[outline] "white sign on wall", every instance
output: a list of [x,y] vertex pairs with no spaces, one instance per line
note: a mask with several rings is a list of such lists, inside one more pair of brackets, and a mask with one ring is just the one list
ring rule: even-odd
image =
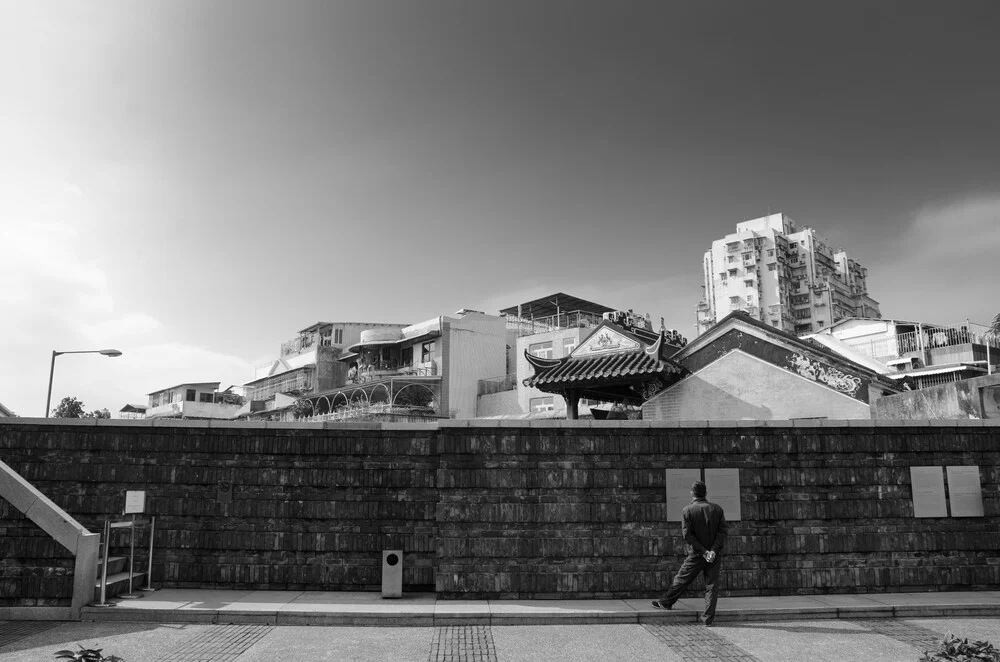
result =
[[683,508],[691,502],[691,486],[696,481],[701,480],[701,469],[665,469],[666,482],[667,521],[676,522],[681,522]]
[[719,468],[721,469],[705,469],[705,481],[707,489],[707,501],[716,503],[723,507],[726,521],[738,521],[742,519],[741,512],[739,469]]
[[947,466],[947,476],[952,517],[984,517],[984,512],[980,475],[978,466]]
[[124,514],[142,514],[145,510],[145,501],[146,491],[126,491],[125,507]]
[[914,510],[914,516],[918,518],[935,517],[948,517],[944,488],[942,467],[924,466],[910,466],[911,478],[911,487]]

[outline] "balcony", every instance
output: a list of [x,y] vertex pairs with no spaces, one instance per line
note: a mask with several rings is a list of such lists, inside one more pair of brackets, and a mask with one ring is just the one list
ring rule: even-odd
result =
[[359,384],[382,381],[396,377],[432,377],[437,375],[437,365],[432,361],[420,363],[400,363],[392,361],[378,361],[373,364],[364,368],[360,368],[348,373],[348,383]]
[[256,383],[246,385],[247,398],[251,400],[265,400],[278,393],[303,393],[313,390],[313,379],[312,368],[302,368],[264,379]]
[[208,419],[218,419],[227,420],[234,419],[242,404],[214,402],[178,401],[148,408],[146,412],[146,419],[163,418]]

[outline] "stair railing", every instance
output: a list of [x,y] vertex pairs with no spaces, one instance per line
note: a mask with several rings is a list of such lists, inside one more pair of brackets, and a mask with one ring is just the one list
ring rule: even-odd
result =
[[149,525],[149,543],[146,587],[139,590],[146,591],[155,591],[151,584],[153,549],[155,526],[155,517],[151,516],[147,519],[138,519],[133,514],[131,519],[115,521],[105,519],[103,535],[103,554],[101,562],[100,602],[92,605],[98,607],[107,607],[116,604],[107,602],[107,572],[110,553],[110,538],[112,529],[129,528],[130,547],[128,564],[129,570],[129,576],[128,593],[118,596],[127,599],[132,599],[142,597],[133,591],[134,571],[135,541],[135,528]]

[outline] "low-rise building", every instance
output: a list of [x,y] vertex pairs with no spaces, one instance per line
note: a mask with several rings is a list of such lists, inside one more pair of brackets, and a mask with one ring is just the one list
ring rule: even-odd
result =
[[[506,319],[508,355],[506,373],[491,376],[481,381],[478,390],[477,417],[516,418],[526,415],[565,417],[567,408],[566,399],[524,384],[524,380],[534,374],[524,352],[543,358],[561,358],[569,355],[580,342],[603,322],[603,315],[616,309],[564,293],[557,293],[505,308],[499,312]],[[599,404],[597,400],[583,399],[580,403],[581,414],[587,414],[590,406]]]
[[149,400],[145,415],[146,419],[167,418],[198,419],[233,419],[244,403],[239,395],[229,392],[219,392],[220,382],[181,383],[168,388],[158,390],[148,394]]
[[249,419],[330,421],[367,419],[406,420],[433,418],[472,418],[476,416],[477,385],[481,379],[504,372],[507,360],[507,332],[504,318],[464,309],[451,316],[440,316],[409,326],[381,325],[359,330],[356,340],[345,347],[336,358],[337,368],[330,371],[332,382],[327,388],[280,394],[273,407],[256,409],[251,401],[239,415]]
[[16,414],[1,403],[0,404],[0,417],[16,417]]
[[944,325],[892,319],[850,318],[821,329],[816,335],[819,340],[824,336],[832,337],[850,349],[869,357],[886,367],[885,373],[888,378],[918,389],[985,375],[1000,366],[1000,339],[989,334],[989,327],[969,322],[952,325]]

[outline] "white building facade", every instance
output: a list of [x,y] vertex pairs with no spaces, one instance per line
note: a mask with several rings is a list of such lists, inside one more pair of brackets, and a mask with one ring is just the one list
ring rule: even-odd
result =
[[742,311],[771,326],[798,335],[808,334],[848,317],[880,318],[879,303],[868,295],[867,271],[860,263],[848,257],[845,251],[832,249],[829,241],[810,228],[799,226],[785,214],[775,214],[737,224],[736,232],[714,242],[703,258],[704,295],[697,307],[697,331],[699,336],[732,311]]

